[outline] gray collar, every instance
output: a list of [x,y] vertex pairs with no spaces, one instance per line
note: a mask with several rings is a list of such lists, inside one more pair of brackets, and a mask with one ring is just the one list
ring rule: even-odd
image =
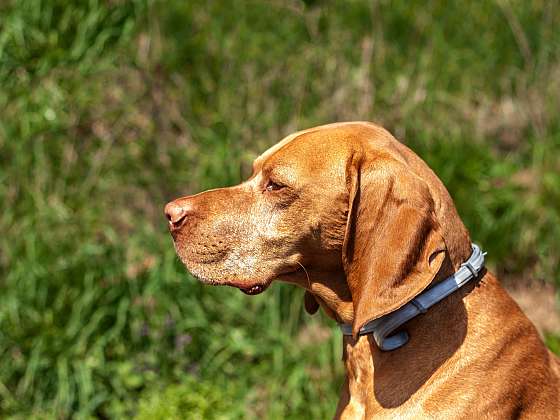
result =
[[[384,351],[394,350],[406,344],[409,338],[407,332],[401,331],[393,335],[389,336],[394,330],[418,315],[425,312],[432,306],[445,298],[460,288],[474,278],[476,278],[484,266],[484,256],[486,255],[476,244],[472,244],[472,248],[473,252],[468,260],[462,264],[459,270],[449,277],[423,292],[399,309],[367,323],[361,328],[358,334],[362,335],[373,333],[373,337],[379,348]],[[339,324],[344,335],[352,335],[352,325],[348,324]]]

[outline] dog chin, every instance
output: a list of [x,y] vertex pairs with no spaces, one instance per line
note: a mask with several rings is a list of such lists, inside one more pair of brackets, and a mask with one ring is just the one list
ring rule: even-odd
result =
[[210,266],[206,264],[201,264],[188,259],[186,255],[178,252],[180,259],[188,271],[197,279],[204,284],[216,286],[228,286],[236,288],[248,295],[257,295],[263,293],[270,285],[274,279],[292,275],[297,272],[299,267],[290,267],[283,270],[270,270],[270,272],[262,272],[256,276],[252,276],[257,273],[246,273],[247,277],[238,273],[230,272],[222,267],[220,268]]
[[188,261],[187,259],[180,256],[182,262],[191,275],[204,284],[215,286],[228,286],[236,288],[248,295],[256,295],[265,291],[273,280],[271,279],[262,279],[264,280],[231,278],[232,276],[225,273],[217,273],[213,270],[210,270],[206,267]]
[[191,274],[196,278],[203,283],[207,285],[220,286],[227,286],[236,288],[248,295],[256,295],[261,293],[265,291],[268,287],[272,281],[262,282],[242,282],[234,280],[217,280],[198,275],[197,275],[191,271]]

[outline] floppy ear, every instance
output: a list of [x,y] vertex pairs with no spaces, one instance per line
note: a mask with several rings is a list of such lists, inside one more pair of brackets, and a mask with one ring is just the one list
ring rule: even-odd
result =
[[358,159],[350,162],[347,171],[347,182],[349,189],[349,204],[348,217],[343,247],[343,263],[354,306],[353,335],[357,336],[358,331],[365,323],[398,309],[426,288],[432,281],[440,269],[445,257],[446,248],[434,212],[434,203],[426,183],[407,168],[405,164],[390,158],[381,158],[374,163],[366,164]]

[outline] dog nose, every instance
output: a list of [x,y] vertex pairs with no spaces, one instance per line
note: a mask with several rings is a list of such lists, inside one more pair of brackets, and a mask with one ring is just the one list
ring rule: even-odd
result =
[[188,211],[187,207],[176,200],[168,203],[165,207],[164,212],[169,222],[170,227],[173,229],[177,229],[181,227],[184,223],[187,217]]

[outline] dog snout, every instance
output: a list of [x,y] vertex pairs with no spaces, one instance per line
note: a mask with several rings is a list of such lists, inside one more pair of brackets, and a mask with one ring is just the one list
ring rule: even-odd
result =
[[168,220],[170,229],[175,230],[179,229],[183,226],[192,210],[189,204],[183,200],[175,200],[168,203],[165,207],[164,212]]

